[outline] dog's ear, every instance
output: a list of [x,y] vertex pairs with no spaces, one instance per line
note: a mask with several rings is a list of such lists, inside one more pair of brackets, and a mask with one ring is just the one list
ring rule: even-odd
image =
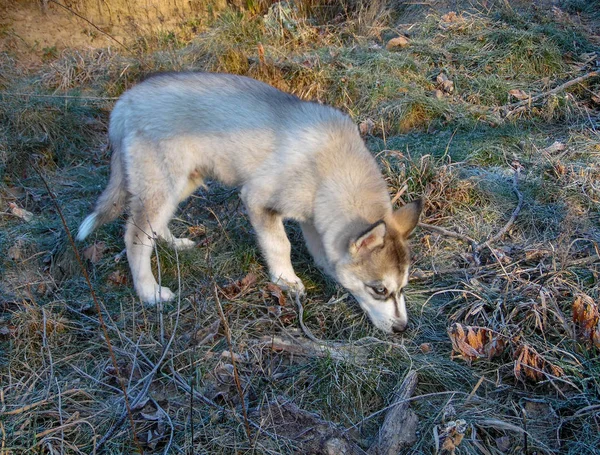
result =
[[364,255],[383,245],[387,229],[382,219],[372,225],[365,231],[358,236],[358,238],[350,243],[349,251],[351,255],[355,257]]
[[406,238],[413,231],[417,224],[423,207],[422,200],[418,199],[407,204],[395,211],[393,215],[396,228],[401,235]]

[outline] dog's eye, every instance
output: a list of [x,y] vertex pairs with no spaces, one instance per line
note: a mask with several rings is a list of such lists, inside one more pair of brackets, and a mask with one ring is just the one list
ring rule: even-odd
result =
[[379,285],[377,286],[371,286],[371,288],[375,294],[382,296],[386,296],[387,294],[387,290],[384,285]]

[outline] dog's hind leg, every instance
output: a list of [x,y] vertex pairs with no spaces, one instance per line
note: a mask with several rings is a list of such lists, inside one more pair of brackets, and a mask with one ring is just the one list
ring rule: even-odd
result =
[[255,230],[262,251],[268,266],[270,274],[270,279],[284,289],[288,289],[303,294],[304,292],[304,286],[300,278],[295,274],[291,262],[291,245],[285,231],[283,223],[283,218],[280,214],[273,210],[260,205],[254,204],[261,198],[253,197],[247,187],[243,187],[241,193],[242,199],[248,211],[251,223]]
[[126,228],[125,240],[128,260],[132,274],[135,288],[141,300],[151,305],[163,301],[168,301],[174,299],[174,293],[168,288],[157,283],[151,269],[151,256],[155,246],[156,236],[164,233],[168,229],[167,225],[175,210],[177,204],[177,200],[170,200],[163,191],[156,191],[145,194],[144,201],[134,196],[130,204],[131,210],[131,215]]

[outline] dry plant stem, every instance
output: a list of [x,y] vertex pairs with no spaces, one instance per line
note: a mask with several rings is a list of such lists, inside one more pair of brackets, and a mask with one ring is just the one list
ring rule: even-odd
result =
[[522,193],[518,190],[518,181],[520,174],[520,166],[521,165],[517,164],[514,169],[513,182],[513,191],[517,196],[518,200],[517,205],[513,211],[510,218],[502,229],[495,235],[477,247],[477,251],[480,251],[484,248],[489,247],[493,243],[502,238],[504,235],[510,228],[513,224],[521,210],[523,203],[523,197]]
[[124,381],[122,381],[118,364],[116,358],[108,333],[102,312],[101,305],[93,287],[88,273],[79,253],[67,224],[60,206],[54,194],[51,190],[47,181],[37,167],[32,163],[33,168],[42,181],[58,213],[78,263],[81,269],[93,300],[98,317],[109,352],[112,364],[117,376],[123,395],[127,413],[130,423],[135,444],[140,454],[144,453],[139,441],[135,430],[135,426],[128,396]]
[[525,100],[510,104],[505,105],[500,108],[502,111],[506,113],[506,117],[515,114],[514,110],[522,107],[526,107],[539,100],[558,93],[572,86],[580,83],[588,79],[599,75],[600,73],[595,70],[584,75],[571,80],[551,90],[542,93]]
[[231,353],[231,359],[236,387],[240,400],[247,438],[250,444],[253,445],[253,441],[249,424],[245,401],[244,394],[239,377],[237,365],[234,354],[231,334],[227,320],[224,314],[220,300],[218,297],[217,286],[213,281],[213,288],[212,286],[213,295],[224,330],[229,349]]

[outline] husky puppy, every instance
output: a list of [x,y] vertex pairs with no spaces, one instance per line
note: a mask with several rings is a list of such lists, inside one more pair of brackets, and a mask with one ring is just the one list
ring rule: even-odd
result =
[[156,237],[160,237],[176,249],[194,247],[192,240],[174,237],[167,226],[177,206],[208,179],[215,179],[226,185],[240,187],[241,195],[269,270],[271,280],[287,290],[304,293],[304,285],[293,269],[290,258],[291,246],[284,229],[283,219],[299,221],[308,248],[318,265],[351,292],[373,323],[385,332],[401,332],[408,326],[403,288],[407,285],[410,254],[406,239],[418,222],[422,202],[414,201],[393,212],[386,185],[374,159],[363,143],[356,126],[349,117],[332,107],[305,101],[250,78],[233,75],[189,72],[160,74],[153,76],[124,93],[117,102],[110,117],[109,138],[112,147],[111,172],[107,187],[98,199],[94,212],[85,219],[79,228],[77,239],[82,241],[97,227],[114,219],[128,206],[129,214],[125,236],[127,256],[137,295],[149,304],[173,299],[173,292],[157,283],[151,269],[151,256]]

